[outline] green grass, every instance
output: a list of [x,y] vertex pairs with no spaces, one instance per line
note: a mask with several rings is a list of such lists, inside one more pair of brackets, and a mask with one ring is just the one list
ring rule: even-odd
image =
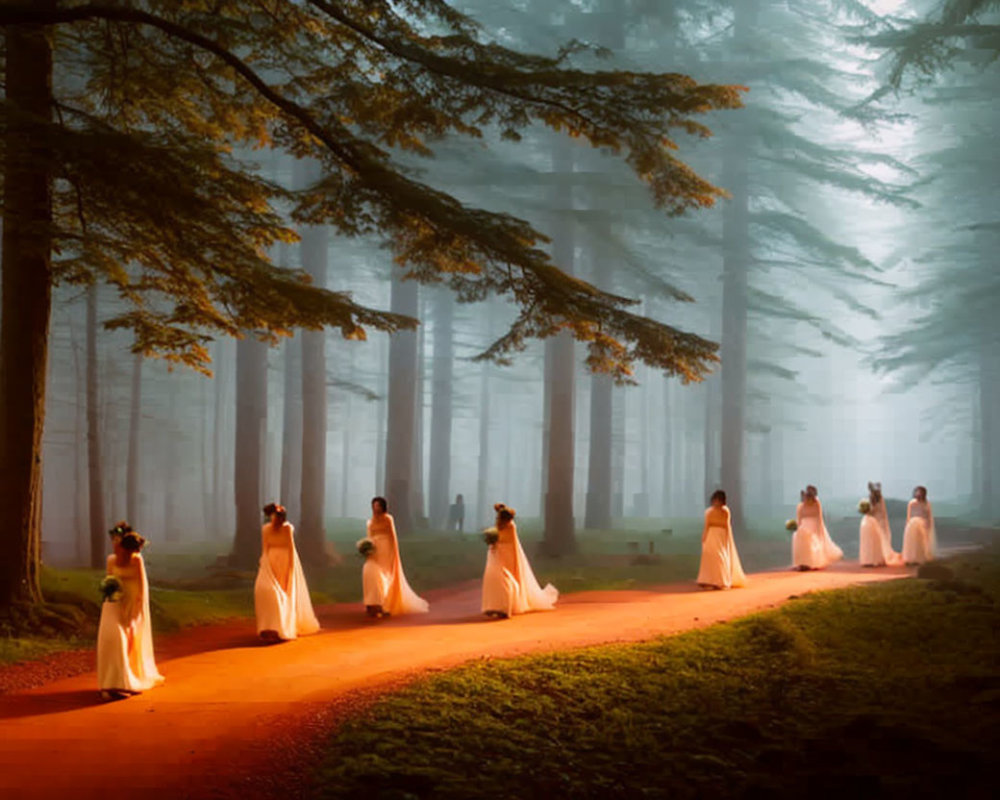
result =
[[647,644],[595,648],[549,656],[480,663],[434,677],[381,700],[336,732],[316,777],[315,795],[324,798],[516,798],[955,797],[992,797],[991,747],[1000,735],[1000,610],[1000,557],[995,553],[953,561],[954,580],[910,580],[807,596],[776,611]]

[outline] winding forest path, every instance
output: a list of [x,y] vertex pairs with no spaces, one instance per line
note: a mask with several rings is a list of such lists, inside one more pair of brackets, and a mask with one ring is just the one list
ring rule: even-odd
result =
[[428,593],[431,614],[375,622],[365,619],[359,605],[336,605],[318,609],[323,629],[318,635],[269,647],[256,642],[252,621],[245,620],[193,629],[165,639],[166,647],[157,647],[159,667],[167,682],[155,690],[121,702],[99,704],[94,673],[55,681],[31,690],[0,696],[0,797],[23,798],[143,797],[210,798],[296,797],[326,731],[353,708],[420,673],[484,657],[506,657],[606,643],[639,641],[705,626],[774,606],[802,593],[907,577],[912,571],[904,568],[866,569],[843,562],[824,572],[771,571],[752,575],[747,589],[705,593],[689,583],[644,590],[581,593],[564,596],[556,612],[531,614],[504,621],[487,621],[479,615],[478,583]]

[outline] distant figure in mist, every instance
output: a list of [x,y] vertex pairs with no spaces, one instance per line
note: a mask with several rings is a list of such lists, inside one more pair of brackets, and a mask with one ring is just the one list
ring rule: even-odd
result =
[[823,517],[822,506],[818,498],[818,489],[810,484],[800,494],[801,500],[796,509],[796,529],[792,538],[793,564],[794,568],[805,571],[825,568],[843,557],[843,552],[832,540],[826,528]]
[[554,585],[548,584],[543,589],[538,583],[519,541],[514,520],[516,513],[514,509],[498,502],[494,507],[496,514],[496,542],[489,545],[483,580],[482,611],[488,616],[503,618],[531,611],[554,610],[559,594]]
[[896,566],[902,564],[902,557],[888,546],[881,521],[877,515],[877,509],[870,499],[860,501],[858,510],[862,515],[859,531],[859,563],[864,567]]
[[147,541],[125,522],[120,522],[109,532],[114,552],[107,558],[105,584],[109,586],[102,605],[97,641],[97,664],[98,684],[102,699],[109,700],[122,698],[152,688],[165,679],[157,670],[154,658],[149,600],[149,586],[143,559],[140,552]]
[[726,504],[726,492],[717,489],[710,498],[710,506],[705,510],[702,537],[702,550],[700,567],[697,579],[698,586],[714,589],[726,589],[746,586],[746,578],[735,545],[732,528],[730,511]]
[[457,494],[454,503],[450,505],[448,519],[448,531],[455,530],[463,533],[465,510],[464,499],[462,494]]
[[365,560],[362,573],[364,602],[368,615],[377,618],[393,615],[428,612],[429,604],[412,590],[408,583],[403,570],[399,551],[398,538],[392,515],[388,513],[386,498],[376,497],[371,500],[372,515],[366,526],[367,538],[374,543],[374,551]]
[[904,533],[902,559],[907,564],[922,564],[932,560],[936,557],[937,544],[933,512],[931,505],[927,498],[927,489],[923,486],[917,486],[907,507],[907,521]]
[[881,483],[868,482],[869,496],[869,501],[871,505],[871,512],[879,524],[885,544],[886,553],[894,557],[897,555],[892,546],[892,536],[890,524],[884,497],[882,490]]
[[317,632],[320,626],[314,612],[305,578],[294,542],[294,528],[288,521],[285,507],[272,502],[262,509],[266,519],[261,531],[262,549],[254,590],[255,610],[258,636],[267,641],[290,640]]

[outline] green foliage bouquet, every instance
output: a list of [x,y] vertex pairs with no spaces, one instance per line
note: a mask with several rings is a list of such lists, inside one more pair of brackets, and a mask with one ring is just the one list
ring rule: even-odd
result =
[[369,538],[363,538],[358,541],[356,545],[358,554],[363,558],[370,558],[374,553],[376,548],[373,540]]
[[483,538],[485,543],[489,546],[495,545],[499,540],[499,531],[495,528],[488,528],[483,533]]
[[868,514],[871,510],[871,502],[867,499],[861,499],[858,504],[858,512],[863,515]]
[[118,578],[107,574],[100,582],[99,587],[104,602],[114,602],[120,600],[122,596],[122,585]]
[[786,520],[785,527],[787,532],[794,533],[798,528],[797,521],[793,519]]

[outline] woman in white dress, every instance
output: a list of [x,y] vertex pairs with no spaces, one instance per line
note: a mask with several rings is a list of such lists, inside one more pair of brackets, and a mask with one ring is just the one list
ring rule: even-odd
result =
[[726,493],[719,489],[712,494],[709,508],[705,510],[702,538],[702,553],[697,582],[702,587],[716,589],[726,589],[746,586],[746,578],[734,542],[731,521],[731,514],[726,504]]
[[818,491],[815,486],[809,485],[801,494],[801,502],[797,505],[796,518],[796,528],[792,542],[794,568],[804,571],[822,569],[843,557],[843,552],[832,540],[826,528],[823,517],[822,506],[818,498]]
[[366,558],[362,573],[364,601],[369,616],[380,618],[385,616],[428,612],[429,604],[412,590],[405,576],[401,562],[397,533],[392,515],[387,512],[387,501],[382,497],[374,497],[371,503],[372,515],[367,524],[367,538],[374,543],[374,551]]
[[497,541],[489,546],[483,580],[482,611],[488,616],[503,618],[531,611],[554,610],[559,594],[557,589],[549,583],[543,589],[537,581],[519,541],[514,520],[517,512],[501,503],[495,505]]
[[151,688],[164,680],[155,663],[152,640],[148,582],[143,559],[140,552],[146,541],[125,522],[120,522],[110,533],[114,551],[107,559],[107,575],[117,580],[121,590],[102,604],[97,643],[97,663],[98,683],[102,698],[106,700],[122,698]]
[[884,542],[884,548],[887,554],[891,556],[891,561],[896,561],[898,554],[892,547],[892,534],[887,509],[882,491],[881,483],[868,482],[869,500],[871,506],[871,512],[879,524]]
[[913,498],[909,502],[907,508],[907,520],[904,536],[902,558],[906,564],[923,564],[936,558],[936,536],[932,506],[927,498],[927,489],[921,485],[914,489]]
[[294,543],[294,528],[287,520],[287,511],[280,505],[271,502],[263,510],[268,521],[261,527],[262,551],[254,591],[256,621],[258,636],[268,641],[290,640],[317,632],[320,627],[314,612],[305,578]]
[[902,563],[901,557],[888,546],[883,527],[877,515],[876,508],[870,500],[862,500],[859,504],[859,510],[862,514],[859,531],[859,563],[864,567],[896,566]]

